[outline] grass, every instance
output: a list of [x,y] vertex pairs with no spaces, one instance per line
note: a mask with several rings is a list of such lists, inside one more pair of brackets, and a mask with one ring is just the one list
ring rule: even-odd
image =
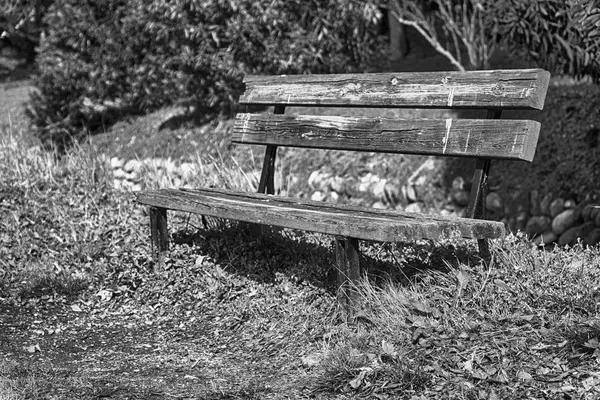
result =
[[[600,320],[599,316],[600,250],[581,247],[539,251],[520,235],[492,244],[493,263],[487,266],[478,259],[474,243],[462,241],[381,244],[361,242],[367,273],[358,286],[360,311],[350,319],[336,306],[331,238],[315,234],[264,229],[264,235],[256,239],[242,225],[215,220],[206,221],[184,214],[172,214],[173,249],[162,267],[155,266],[150,257],[146,211],[135,204],[130,194],[113,191],[101,158],[87,147],[76,147],[61,157],[42,149],[31,136],[23,117],[13,111],[1,121],[0,147],[0,399],[145,399],[149,398],[256,399],[314,398],[319,399],[377,398],[381,399],[600,398]],[[197,156],[196,162],[211,173],[199,174],[197,184],[249,188],[255,185],[251,154],[239,165],[218,156]],[[281,180],[285,181],[286,165],[280,166]]]

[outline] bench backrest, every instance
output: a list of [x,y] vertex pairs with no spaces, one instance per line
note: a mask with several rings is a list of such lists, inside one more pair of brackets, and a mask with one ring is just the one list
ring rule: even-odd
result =
[[[526,120],[500,120],[501,112],[509,109],[542,110],[550,78],[549,72],[539,69],[522,69],[460,72],[433,72],[275,76],[249,76],[245,77],[246,90],[239,100],[242,105],[275,106],[274,114],[237,113],[232,142],[238,143],[267,145],[259,192],[274,193],[273,172],[277,146],[283,146],[448,156],[475,157],[479,160],[475,174],[469,209],[469,214],[474,217],[482,216],[481,203],[491,159],[508,159],[532,161],[537,144],[540,127],[539,122]],[[486,109],[486,119],[427,118],[388,118],[299,115],[283,115],[287,106],[319,107]]]

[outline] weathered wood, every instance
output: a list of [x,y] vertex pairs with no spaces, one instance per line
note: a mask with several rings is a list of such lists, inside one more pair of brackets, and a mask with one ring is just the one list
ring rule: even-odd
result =
[[499,222],[477,220],[453,217],[426,215],[395,211],[370,209],[352,206],[331,204],[291,198],[248,193],[239,193],[215,189],[165,189],[157,191],[138,193],[137,202],[151,206],[224,218],[336,235],[376,241],[410,241],[424,238],[435,239],[457,235],[468,238],[494,238],[503,237],[505,233],[504,225]]
[[343,307],[349,312],[355,308],[357,298],[357,294],[355,288],[360,277],[359,244],[357,239],[344,237],[336,237],[336,262],[337,274],[338,300]]
[[154,261],[160,261],[169,249],[169,245],[167,225],[167,209],[162,207],[152,207],[150,209],[150,227],[151,233],[152,253]]
[[250,104],[298,106],[309,106],[314,105],[329,106],[386,107],[483,108],[526,109],[542,109],[550,78],[549,72],[539,69],[517,69],[511,70],[470,71],[466,72],[424,72],[316,75],[248,76],[244,79],[246,90],[240,99],[240,104]]
[[405,119],[292,115],[267,115],[242,113],[237,115],[232,138],[233,142],[245,144],[254,144],[362,151],[412,154],[483,157],[532,161],[534,155],[540,129],[540,123],[536,121],[521,120],[459,119]]

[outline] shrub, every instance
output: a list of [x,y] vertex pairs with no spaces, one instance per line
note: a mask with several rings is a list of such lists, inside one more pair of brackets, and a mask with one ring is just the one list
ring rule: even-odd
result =
[[49,10],[45,20],[49,32],[42,44],[39,60],[40,75],[36,80],[37,94],[32,95],[29,113],[38,128],[41,140],[63,145],[80,136],[106,126],[124,115],[144,113],[174,102],[214,110],[223,109],[232,104],[242,89],[242,77],[249,73],[322,73],[361,70],[376,49],[377,22],[380,16],[376,5],[355,0],[319,0],[308,2],[300,0],[243,0],[239,1],[209,0],[145,1],[141,0],[57,0]]

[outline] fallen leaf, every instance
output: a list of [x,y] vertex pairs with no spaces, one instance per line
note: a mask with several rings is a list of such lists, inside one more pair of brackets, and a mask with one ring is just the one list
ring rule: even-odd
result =
[[516,374],[517,378],[524,381],[528,381],[534,378],[531,375],[525,371],[521,370]]
[[75,304],[71,305],[71,307],[72,311],[77,312],[82,312],[82,309],[76,304]]
[[25,347],[24,348],[25,350],[30,353],[41,352],[41,348],[40,348],[39,344],[35,344],[37,345],[33,345]]

